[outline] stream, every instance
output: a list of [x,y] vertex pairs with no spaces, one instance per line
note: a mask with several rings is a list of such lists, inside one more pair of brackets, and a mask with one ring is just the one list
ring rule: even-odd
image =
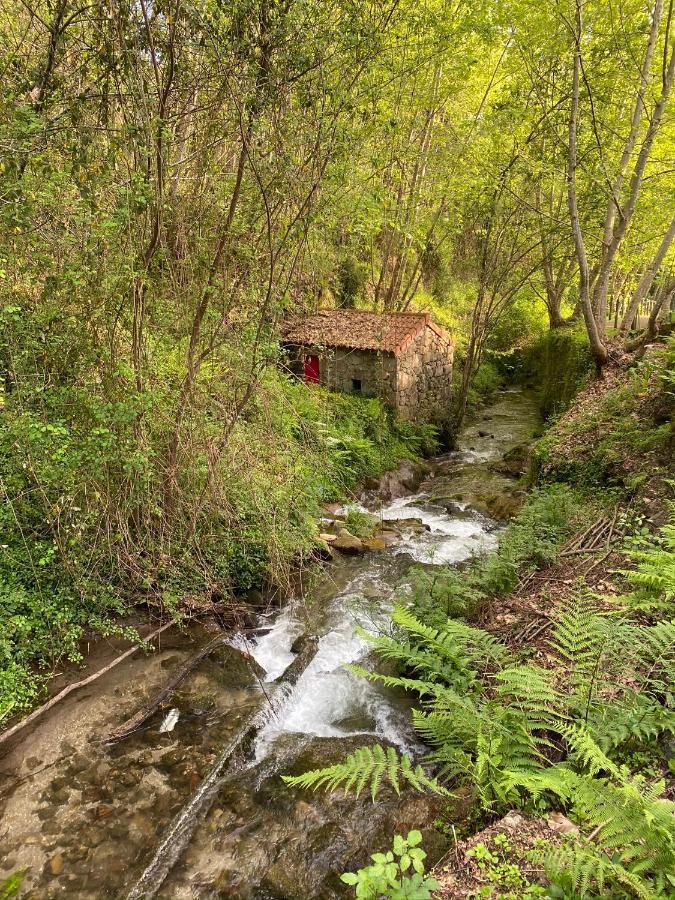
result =
[[[439,799],[406,792],[373,805],[370,799],[301,791],[286,786],[279,776],[340,762],[354,748],[381,741],[417,757],[425,753],[410,726],[410,697],[354,676],[343,666],[370,660],[369,644],[358,631],[388,632],[392,603],[406,598],[406,576],[413,566],[458,565],[476,554],[495,549],[505,520],[518,506],[523,494],[508,466],[509,452],[529,441],[540,425],[534,398],[523,391],[503,391],[462,434],[458,450],[443,455],[365,492],[356,505],[381,519],[378,533],[387,539],[376,551],[354,556],[336,554],[297,596],[263,613],[250,633],[238,635],[198,665],[163,709],[138,732],[118,745],[106,746],[104,737],[156,693],[174,670],[214,634],[200,625],[183,634],[167,632],[156,653],[131,659],[89,688],[74,693],[36,725],[0,763],[0,881],[16,868],[27,868],[22,898],[236,898],[243,900],[305,900],[346,896],[338,874],[364,865],[370,853],[385,848],[394,833],[421,827],[431,860],[445,851],[446,839],[430,825],[443,805]],[[347,510],[330,509],[321,528],[332,526]],[[115,641],[100,649],[103,663],[115,653]]]

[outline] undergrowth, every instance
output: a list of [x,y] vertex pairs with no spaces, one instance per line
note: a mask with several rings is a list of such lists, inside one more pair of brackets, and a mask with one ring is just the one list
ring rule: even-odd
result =
[[528,571],[541,568],[553,561],[560,546],[591,514],[591,504],[572,488],[562,484],[553,484],[534,490],[521,510],[507,526],[496,551],[476,558],[463,568],[445,567],[415,569],[410,576],[412,602],[417,614],[428,624],[441,624],[450,616],[475,616],[492,597],[510,593],[515,587],[520,577]]
[[[271,370],[263,379],[246,413],[234,426],[227,449],[214,463],[196,451],[190,481],[178,483],[171,520],[163,515],[167,501],[162,482],[162,459],[157,450],[166,436],[159,429],[155,445],[138,449],[131,458],[123,449],[132,445],[137,414],[159,426],[159,413],[103,401],[96,391],[82,392],[74,404],[73,392],[50,386],[28,398],[10,394],[3,410],[0,434],[0,533],[0,720],[35,703],[51,670],[67,661],[80,661],[80,641],[91,633],[119,633],[116,623],[137,599],[174,614],[186,594],[226,597],[271,583],[286,585],[294,567],[313,553],[317,537],[316,519],[321,502],[338,499],[367,476],[377,476],[404,459],[430,453],[436,445],[432,427],[398,421],[379,400],[332,394],[318,386],[310,388]],[[209,441],[219,433],[223,425],[205,417],[195,424]]]
[[[425,625],[403,607],[393,613],[399,632],[393,636],[368,637],[380,657],[396,664],[399,674],[390,675],[353,666],[351,670],[372,681],[416,693],[422,706],[412,712],[415,729],[432,749],[426,761],[435,765],[442,792],[468,783],[482,809],[493,816],[515,807],[540,813],[561,808],[580,824],[585,838],[575,846],[541,851],[542,862],[551,876],[557,870],[571,879],[580,896],[624,895],[641,897],[668,896],[675,864],[675,803],[665,797],[665,782],[634,774],[622,763],[622,751],[634,741],[675,734],[675,621],[644,627],[602,608],[582,591],[558,610],[548,639],[547,666],[521,660],[487,632],[450,619],[441,630]],[[412,768],[405,756],[394,766],[394,751],[380,751],[381,767],[374,766],[372,753],[357,752],[343,765],[287,778],[288,783],[309,787],[370,788],[374,796],[381,786],[383,771]],[[432,778],[423,787],[436,791]]]
[[[345,764],[288,778],[295,785],[369,789],[374,796],[386,782],[398,789],[400,771],[414,771],[419,787],[441,793],[470,790],[485,821],[514,808],[537,814],[561,810],[579,825],[580,834],[554,845],[544,842],[531,853],[531,864],[546,874],[550,885],[542,890],[499,860],[489,860],[493,877],[483,896],[517,896],[650,898],[675,896],[675,804],[667,777],[674,767],[664,750],[675,734],[675,504],[667,499],[672,485],[675,342],[652,354],[627,373],[621,373],[609,390],[591,391],[539,442],[536,452],[540,485],[504,533],[499,550],[459,570],[448,568],[415,573],[411,594],[401,598],[391,635],[363,635],[386,664],[385,671],[351,667],[360,677],[417,695],[419,705],[412,712],[414,726],[429,748],[425,785],[411,761],[383,748],[354,753]],[[568,578],[539,640],[536,655],[512,651],[490,633],[472,625],[483,606],[511,593],[524,572],[553,563],[562,543],[609,504],[630,504],[645,486],[666,519],[656,531],[644,513],[632,509],[625,522],[633,529],[621,550],[628,563],[608,575],[614,590],[605,596],[580,579]]]

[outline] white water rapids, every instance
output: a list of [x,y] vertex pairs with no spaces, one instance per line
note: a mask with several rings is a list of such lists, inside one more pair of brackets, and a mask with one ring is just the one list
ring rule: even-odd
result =
[[[255,756],[258,761],[267,756],[276,739],[284,734],[342,738],[362,734],[389,741],[405,751],[413,751],[416,743],[410,731],[408,709],[396,702],[391,693],[350,672],[345,665],[362,663],[371,651],[370,643],[359,633],[359,627],[371,633],[386,632],[397,576],[387,579],[386,566],[379,565],[375,556],[368,556],[368,568],[355,576],[329,603],[316,653],[274,718],[261,731],[256,741]],[[495,523],[474,512],[459,510],[460,516],[427,502],[424,495],[418,494],[397,499],[379,511],[382,521],[420,520],[429,530],[401,525],[402,541],[389,550],[392,555],[406,554],[418,563],[437,565],[459,562],[496,546]],[[279,615],[269,631],[249,646],[249,652],[265,671],[265,682],[276,682],[296,657],[291,648],[304,630],[291,605]]]

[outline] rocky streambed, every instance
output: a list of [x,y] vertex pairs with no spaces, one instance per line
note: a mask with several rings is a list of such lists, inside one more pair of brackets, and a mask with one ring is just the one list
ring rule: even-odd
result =
[[[420,826],[430,855],[442,853],[445,840],[431,826],[439,800],[409,793],[374,805],[368,800],[304,793],[286,786],[279,775],[329,764],[363,743],[390,743],[416,756],[425,751],[410,729],[409,698],[353,676],[343,665],[366,659],[370,648],[357,629],[387,630],[394,596],[405,593],[405,576],[413,565],[453,565],[496,546],[502,521],[519,505],[523,493],[516,477],[524,462],[517,448],[528,442],[539,423],[532,397],[516,391],[502,393],[462,435],[459,448],[420,467],[406,465],[367,490],[350,512],[352,521],[371,522],[365,540],[355,534],[348,508],[325,510],[326,554],[335,557],[284,607],[264,611],[252,631],[237,635],[202,661],[165,705],[142,729],[118,745],[106,745],[106,736],[160,689],[169,676],[214,634],[196,627],[186,634],[167,632],[155,654],[132,658],[103,679],[70,696],[17,742],[0,764],[0,879],[20,867],[27,870],[22,896],[36,898],[256,898],[260,900],[302,900],[343,896],[339,873],[360,866],[396,832]],[[95,651],[103,662],[118,650],[113,641]]]

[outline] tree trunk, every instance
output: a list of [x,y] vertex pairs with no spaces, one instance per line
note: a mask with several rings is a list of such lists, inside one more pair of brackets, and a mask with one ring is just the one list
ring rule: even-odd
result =
[[647,295],[652,286],[657,273],[675,237],[675,215],[653,258],[647,267],[641,278],[620,324],[620,333],[625,334],[630,328],[639,310],[640,305]]
[[576,0],[576,28],[573,67],[573,79],[571,108],[569,120],[568,155],[568,202],[572,232],[579,266],[580,280],[580,302],[589,339],[590,347],[598,372],[602,369],[608,358],[607,350],[599,334],[591,303],[590,290],[590,277],[588,259],[579,217],[576,189],[577,151],[577,138],[581,61],[581,39],[583,31],[583,0]]

